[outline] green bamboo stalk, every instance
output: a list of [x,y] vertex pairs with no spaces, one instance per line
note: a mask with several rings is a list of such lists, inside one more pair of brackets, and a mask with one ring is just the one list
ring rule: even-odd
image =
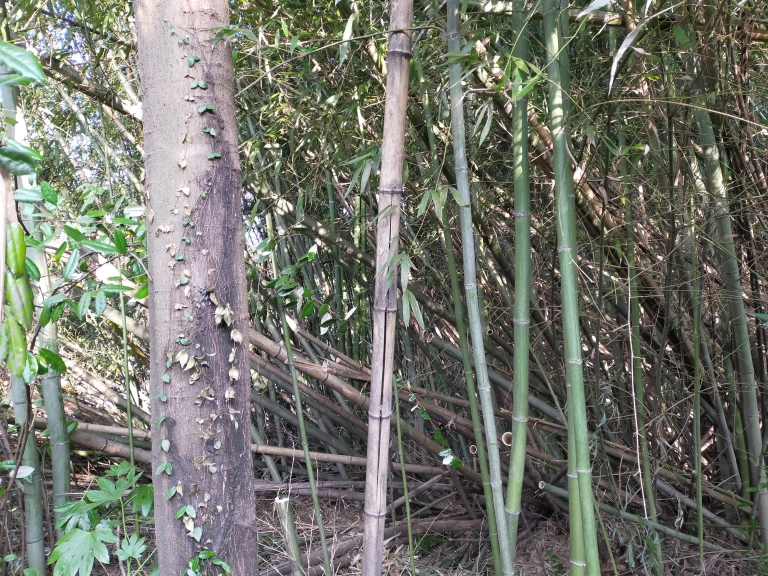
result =
[[[282,497],[278,496],[275,500],[275,505],[280,522],[288,554],[292,576],[304,576],[301,561],[301,552],[297,536],[293,510],[288,497]],[[311,465],[308,465],[308,469],[311,469]],[[325,574],[331,574],[329,571]]]
[[[333,293],[334,311],[338,319],[340,324],[345,315],[342,293],[343,289],[342,278],[342,270],[339,264],[335,263],[333,267]],[[329,221],[331,228],[331,232],[335,235],[337,234],[336,213],[336,200],[330,171],[326,169],[326,181],[329,211]],[[346,352],[348,351],[348,331],[339,332],[339,349]],[[336,257],[336,262],[338,262],[339,252],[339,247],[333,247],[333,252]]]
[[[43,397],[47,417],[50,447],[53,491],[54,521],[57,521],[61,514],[56,508],[66,502],[70,487],[70,446],[59,373],[49,367],[48,372],[40,377]],[[39,291],[35,299],[36,309],[42,311],[42,301],[52,293],[46,258],[41,250],[27,246],[27,255],[40,270]],[[58,331],[55,322],[42,327],[39,334],[38,348],[46,348],[58,354]],[[56,529],[56,535],[59,539],[63,534],[61,529]],[[40,240],[42,236],[38,234],[36,239]]]
[[467,338],[467,333],[462,303],[462,298],[450,229],[442,223],[442,215],[438,215],[441,220],[442,233],[452,292],[452,296],[456,321],[456,327],[460,342],[460,358],[463,364],[468,399],[476,449],[482,479],[492,556],[494,560],[495,575],[502,575],[501,559],[495,513],[490,485],[490,479],[481,419],[477,399],[477,395],[471,358]]
[[128,355],[126,318],[125,309],[124,296],[122,292],[120,294],[120,310],[122,317],[122,335],[123,357],[123,373],[126,391],[126,396],[128,400],[127,407],[127,426],[129,433],[128,438],[130,454],[130,463],[133,467],[135,463],[134,454],[134,443],[132,414],[131,410],[132,402],[131,386],[129,370]]
[[[628,196],[624,197],[626,213],[626,250],[629,279],[628,293],[630,312],[630,341],[632,390],[634,403],[633,407],[636,426],[636,441],[639,447],[640,467],[640,481],[645,509],[644,513],[646,518],[653,523],[657,522],[657,512],[653,478],[651,472],[646,420],[645,385],[643,375],[642,358],[640,334],[640,309],[635,259],[633,206]],[[652,546],[652,555],[656,564],[655,571],[659,572],[661,564],[661,550],[654,536]]]
[[[303,413],[300,388],[298,382],[298,377],[294,362],[293,351],[288,324],[283,305],[282,297],[278,295],[277,299],[278,309],[282,324],[283,339],[287,357],[286,362],[289,368],[293,387],[294,399],[302,447],[304,452],[308,476],[321,544],[323,551],[323,556],[326,576],[332,574],[321,509],[318,497],[309,447]],[[273,250],[272,255],[272,267],[275,278],[279,274],[276,255]],[[270,238],[274,237],[270,215],[267,215],[267,228]]]
[[[694,346],[694,375],[693,440],[693,456],[695,463],[697,529],[699,560],[700,567],[704,568],[704,546],[702,486],[701,426],[701,372],[700,368],[701,324],[701,311],[699,291],[698,257],[695,240],[691,249],[692,288],[691,294]],[[695,222],[695,202],[692,202],[691,213],[691,223]],[[691,230],[691,235],[695,239],[695,230]]]
[[[571,561],[572,573],[585,573],[591,576],[596,576],[600,573],[589,448],[589,438],[581,352],[578,303],[575,192],[569,169],[571,162],[567,152],[566,107],[564,101],[561,64],[561,33],[554,0],[545,0],[543,6],[549,94],[550,129],[552,134],[558,250],[560,260],[563,319],[563,340],[568,396],[569,480],[572,479],[571,470],[575,465],[578,499],[569,489],[571,510],[571,538],[582,534],[584,539],[583,556],[581,550],[573,546]],[[573,514],[574,502],[579,502],[580,526]]]
[[[416,576],[414,546],[411,519],[410,502],[407,483],[407,474],[404,466],[401,466],[401,476],[405,501],[406,516],[409,548],[409,556],[412,576]],[[405,463],[404,457],[399,403],[399,394],[395,392],[394,397],[395,406],[397,435],[399,462]],[[396,386],[401,385],[401,380],[396,380]]]
[[[282,482],[282,478],[272,457],[268,455],[262,454],[262,459],[269,472],[271,477],[274,482]],[[259,430],[251,423],[251,436],[252,442],[258,445],[265,445],[266,443],[264,438]]]
[[[479,411],[472,363],[468,346],[466,325],[462,302],[462,297],[451,233],[444,220],[444,209],[435,214],[441,230],[441,237],[449,274],[456,327],[460,343],[460,356],[463,366],[475,443],[482,480],[492,557],[494,561],[494,572],[497,576],[502,574],[501,558],[496,523],[496,515],[493,506],[485,444],[483,436],[481,419]],[[440,167],[432,121],[431,98],[426,87],[424,87],[424,113],[430,152],[431,166],[435,172],[436,185],[439,185]],[[417,59],[414,67],[420,84],[425,85],[419,60]]]
[[[528,96],[515,101],[513,116],[513,147],[515,227],[514,346],[514,378],[513,409],[511,429],[512,436],[506,501],[505,505],[509,530],[509,544],[514,564],[519,519],[521,512],[521,502],[526,453],[528,413],[530,335],[531,261],[531,220],[529,163],[528,154],[528,122],[527,118]],[[527,14],[524,10],[524,3],[520,2],[514,18],[514,34],[517,38],[512,55],[523,60],[527,59],[528,45]],[[517,74],[512,91],[517,94],[522,86],[522,78]]]
[[[30,568],[38,571],[41,575],[46,574],[45,539],[44,534],[44,508],[42,492],[43,477],[40,471],[40,461],[34,428],[30,427],[21,462],[23,466],[29,466],[35,470],[31,474],[17,481],[21,484],[24,495],[24,507],[25,541],[27,556],[27,563]],[[21,377],[11,375],[11,392],[14,404],[14,416],[20,431],[28,425],[30,412],[28,387]]]
[[[462,72],[460,63],[454,62],[449,65],[451,113],[451,123],[457,190],[460,204],[459,213],[462,239],[465,294],[478,383],[478,388],[484,419],[488,453],[490,486],[500,547],[502,574],[511,576],[514,572],[513,554],[509,546],[509,530],[505,518],[500,461],[493,402],[485,357],[483,326],[478,297],[474,231],[472,223],[471,205],[465,144],[463,107],[464,99],[461,83]],[[448,53],[459,54],[461,50],[460,29],[460,0],[448,0],[447,6],[448,40]]]
[[722,263],[726,297],[730,311],[736,365],[742,388],[743,419],[749,456],[751,482],[757,489],[755,504],[763,546],[768,550],[768,494],[758,400],[747,318],[744,305],[739,264],[736,253],[729,205],[715,137],[709,112],[703,98],[699,97],[696,101],[702,106],[694,108],[694,115],[697,125],[704,158],[707,190],[713,202],[719,242],[717,246]]

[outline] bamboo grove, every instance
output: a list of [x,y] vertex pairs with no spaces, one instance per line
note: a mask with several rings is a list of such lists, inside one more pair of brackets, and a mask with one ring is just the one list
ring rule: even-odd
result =
[[[318,574],[360,569],[366,575],[381,574],[386,542],[405,542],[412,573],[418,561],[417,539],[427,533],[456,537],[460,553],[445,552],[454,564],[500,576],[520,573],[519,555],[537,519],[557,523],[569,534],[568,573],[682,573],[683,568],[768,572],[768,483],[765,466],[768,413],[768,155],[768,12],[761,1],[601,2],[569,4],[560,0],[394,0],[390,3],[252,0],[231,5],[231,26],[217,30],[214,42],[228,42],[234,52],[249,326],[243,335],[252,378],[250,432],[257,492],[273,494],[286,551],[272,555],[261,547],[261,574]],[[22,199],[20,214],[29,236],[26,255],[48,273],[35,285],[39,315],[51,293],[94,291],[116,274],[136,288],[146,282],[146,223],[127,228],[145,204],[141,93],[132,6],[101,0],[91,3],[2,3],[5,39],[24,38],[37,54],[47,80],[17,93],[30,145],[42,153],[38,177],[58,191],[58,201],[33,214]],[[45,410],[30,406],[38,391],[11,377],[15,413],[0,412],[6,420],[50,429],[54,504],[70,492],[66,443],[144,466],[146,478],[158,439],[150,408],[147,295],[107,293],[107,302],[71,306],[36,336],[36,345],[59,351],[67,401],[85,389],[111,406],[109,422],[90,409],[65,416],[80,422],[66,437],[59,380],[42,379]],[[33,427],[21,426],[3,444],[5,461],[24,448],[24,465],[40,469]],[[324,500],[354,503],[360,526],[345,536],[324,520]],[[42,495],[25,486],[25,537],[30,544],[44,539]],[[125,225],[128,246],[106,277],[95,272],[111,263],[92,238]],[[292,501],[311,496],[314,529],[308,542],[298,541]],[[13,503],[0,495],[0,558],[11,551]],[[80,243],[87,282],[72,275],[72,241]],[[45,568],[42,546],[29,547],[29,565]],[[2,91],[6,117],[17,92]],[[71,238],[69,249],[51,242],[62,234]]]

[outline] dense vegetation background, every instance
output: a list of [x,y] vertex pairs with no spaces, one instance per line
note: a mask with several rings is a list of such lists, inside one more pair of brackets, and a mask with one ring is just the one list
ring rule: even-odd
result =
[[[525,573],[764,573],[768,531],[768,493],[764,457],[768,439],[768,287],[767,70],[768,12],[753,0],[566,3],[480,0],[415,2],[409,65],[395,67],[389,50],[390,2],[230,2],[230,25],[200,32],[212,37],[199,45],[233,52],[249,326],[235,330],[250,363],[251,413],[231,416],[251,431],[261,574],[360,571],[363,518],[371,404],[378,399],[375,286],[397,291],[394,342],[392,426],[374,453],[388,455],[384,571],[509,573],[511,565]],[[143,121],[152,102],[142,98],[133,3],[2,1],[5,134],[1,155],[8,221],[5,287],[8,318],[0,335],[7,356],[0,437],[0,574],[19,574],[26,565],[41,573],[50,557],[61,574],[116,573],[150,574],[155,560],[154,506],[166,505],[188,534],[190,575],[232,571],[205,534],[203,512],[184,489],[183,471],[156,466],[158,454],[173,453],[150,406],[166,393],[149,385],[150,289],[146,255],[166,232],[146,204]],[[383,173],[386,88],[393,70],[405,75],[408,96],[399,102],[405,123],[401,201],[380,212],[380,193],[394,173]],[[205,114],[207,84],[188,33],[167,22],[166,35],[178,44],[190,95],[168,114]],[[399,250],[384,250],[376,227],[399,220]],[[183,287],[183,254],[178,246],[160,248]],[[188,239],[223,233],[180,216]],[[190,379],[199,400],[188,411],[202,420],[210,390]],[[180,479],[170,490],[153,495],[151,480],[161,474]],[[167,359],[190,376],[195,352]],[[212,300],[219,324],[227,318],[226,306]],[[214,125],[189,139],[217,138]],[[215,462],[202,456],[194,467],[210,471]],[[39,71],[12,47],[40,62]],[[297,555],[312,552],[308,568]],[[225,248],[220,258],[241,258]]]

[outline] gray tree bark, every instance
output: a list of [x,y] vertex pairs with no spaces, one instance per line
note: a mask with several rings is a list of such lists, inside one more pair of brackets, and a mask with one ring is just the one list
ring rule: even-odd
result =
[[[231,49],[226,42],[210,43],[217,29],[230,25],[227,0],[139,0],[135,6],[143,105],[150,285],[152,428],[157,541],[161,574],[183,574],[190,559],[203,549],[211,550],[238,575],[258,574],[254,485],[249,443],[250,382],[245,334],[248,323],[242,234],[241,185]],[[197,512],[176,519],[176,512],[185,504]],[[200,563],[207,571],[210,559]]]

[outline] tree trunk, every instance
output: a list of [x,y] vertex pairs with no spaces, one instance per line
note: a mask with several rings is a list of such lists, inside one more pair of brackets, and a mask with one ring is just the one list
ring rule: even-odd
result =
[[[249,445],[250,383],[247,354],[242,337],[248,326],[242,235],[241,176],[238,154],[231,48],[225,42],[211,43],[215,30],[230,25],[227,0],[190,0],[175,2],[142,1],[136,3],[136,20],[144,109],[144,119],[151,332],[151,388],[153,421],[153,461],[158,552],[161,574],[182,574],[191,558],[204,548],[214,552],[217,558],[231,565],[234,574],[252,575],[258,572],[253,471]],[[196,517],[176,517],[176,511],[187,504],[196,510]]]

